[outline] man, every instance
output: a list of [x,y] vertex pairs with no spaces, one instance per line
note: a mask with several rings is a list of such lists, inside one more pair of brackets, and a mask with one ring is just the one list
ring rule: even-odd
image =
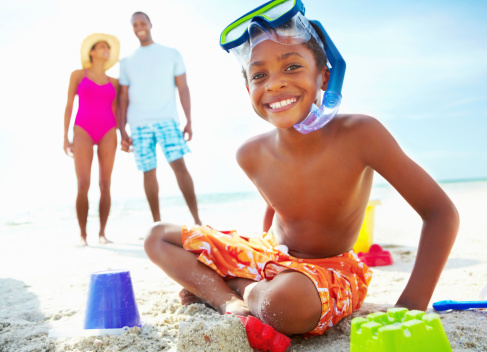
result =
[[[201,224],[198,212],[197,204],[192,177],[187,170],[183,156],[190,151],[186,142],[192,139],[190,95],[187,83],[184,63],[181,56],[177,50],[154,43],[151,34],[152,25],[148,16],[142,12],[137,12],[132,15],[131,23],[135,34],[140,42],[140,47],[130,56],[123,59],[120,66],[120,128],[122,140],[122,150],[129,151],[129,146],[133,145],[137,168],[144,172],[144,187],[154,221],[161,221],[158,195],[159,189],[156,173],[157,162],[156,153],[156,143],[160,145],[168,162],[175,174],[177,181],[196,224]],[[183,132],[179,131],[175,91],[177,87],[179,93],[180,101],[187,120]],[[125,126],[128,121],[132,134],[132,139],[128,135]]]

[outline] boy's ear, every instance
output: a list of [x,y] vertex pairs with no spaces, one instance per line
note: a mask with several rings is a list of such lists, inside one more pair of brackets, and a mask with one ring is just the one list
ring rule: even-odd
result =
[[249,94],[250,95],[249,87],[246,83],[245,86],[247,90],[247,91]]
[[330,76],[330,72],[327,66],[325,65],[322,70],[322,78],[323,82],[321,88],[324,91],[328,90],[327,89],[328,84]]

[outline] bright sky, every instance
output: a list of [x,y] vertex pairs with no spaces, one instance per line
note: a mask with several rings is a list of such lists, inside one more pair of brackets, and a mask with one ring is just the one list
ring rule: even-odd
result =
[[[129,54],[139,45],[130,25],[130,15],[138,9],[149,14],[153,24],[153,37],[156,42],[177,48],[184,58],[191,92],[194,139],[189,145],[193,152],[185,158],[199,194],[251,190],[252,186],[235,163],[235,151],[244,140],[272,127],[253,114],[236,59],[220,49],[218,43],[220,31],[234,19],[264,2],[259,0],[143,0],[135,1],[107,0],[64,1],[58,0],[15,0],[0,4],[0,61],[2,69],[0,91],[0,199],[4,206],[21,205],[60,198],[74,200],[76,185],[73,162],[63,152],[63,117],[70,72],[80,67],[79,50],[82,39],[93,32],[106,32],[117,36],[121,42],[121,57]],[[341,112],[369,114],[379,119],[394,135],[406,152],[438,180],[487,177],[487,30],[487,3],[483,0],[377,1],[348,0],[340,1],[304,0],[308,18],[320,20],[347,62]],[[132,156],[118,151],[113,176],[112,197],[143,196],[142,176],[137,170]],[[173,175],[160,154],[158,173],[162,195],[180,194]],[[95,159],[92,176],[92,189],[98,188],[97,163]],[[107,73],[118,78],[118,64]]]

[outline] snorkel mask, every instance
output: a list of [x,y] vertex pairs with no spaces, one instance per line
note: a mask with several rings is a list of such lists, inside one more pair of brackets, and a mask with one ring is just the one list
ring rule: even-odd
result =
[[326,46],[322,42],[319,36],[305,16],[305,8],[301,0],[272,0],[249,12],[226,27],[221,34],[220,45],[223,49],[234,54],[244,69],[248,67],[253,48],[260,43],[269,39],[282,44],[292,45],[306,43],[312,36],[323,49],[328,59],[327,65],[330,72],[330,76],[327,89],[323,96],[322,106],[318,107],[314,103],[309,114],[301,123],[294,125],[295,129],[301,133],[306,134],[320,129],[335,117],[339,109],[341,101],[341,92],[346,66],[345,62],[320,22],[312,20],[315,25],[320,29],[325,38]]

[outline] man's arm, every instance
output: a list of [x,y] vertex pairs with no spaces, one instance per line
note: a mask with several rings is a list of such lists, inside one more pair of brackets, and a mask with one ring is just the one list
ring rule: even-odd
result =
[[192,139],[192,132],[191,109],[191,104],[190,93],[189,88],[187,83],[186,74],[183,74],[175,77],[175,82],[178,89],[181,104],[186,117],[186,125],[183,131],[183,135],[185,135],[188,142]]
[[128,86],[124,85],[120,85],[119,104],[120,107],[119,112],[119,116],[118,114],[119,119],[118,123],[121,135],[122,140],[121,141],[122,150],[128,152],[129,148],[132,144],[132,140],[128,135],[125,128],[127,120],[126,115],[127,117],[127,110],[129,102],[128,91]]
[[448,196],[430,175],[404,153],[392,136],[378,121],[366,116],[363,120],[363,127],[360,139],[361,149],[365,163],[379,173],[394,187],[419,215],[423,222],[416,260],[408,282],[396,305],[412,309],[426,310],[448,258],[459,229],[459,218],[456,208]]

